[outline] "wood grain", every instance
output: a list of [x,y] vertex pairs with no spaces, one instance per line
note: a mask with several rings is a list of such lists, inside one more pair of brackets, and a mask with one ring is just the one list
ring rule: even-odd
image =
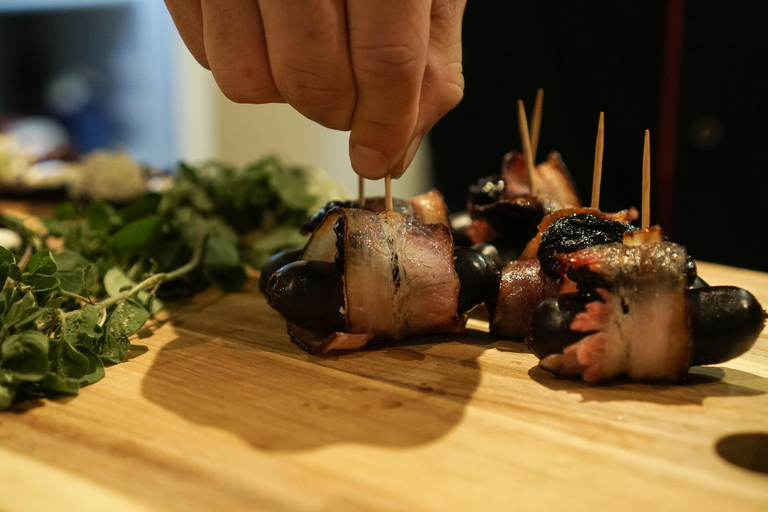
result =
[[[764,333],[753,350],[741,358],[713,367],[694,369],[685,385],[653,385],[618,381],[602,387],[556,378],[536,367],[536,360],[521,343],[495,339],[478,330],[464,337],[420,337],[395,346],[324,358],[311,357],[290,344],[281,318],[265,305],[257,291],[225,296],[211,290],[173,307],[168,318],[143,330],[135,340],[127,362],[108,369],[106,379],[82,390],[78,397],[24,403],[0,415],[0,510],[485,510],[540,509],[583,510],[767,510],[768,476],[731,465],[716,454],[715,445],[723,436],[743,432],[768,432],[768,339]],[[768,305],[768,274],[700,263],[700,273],[713,284],[728,283],[747,287]]]

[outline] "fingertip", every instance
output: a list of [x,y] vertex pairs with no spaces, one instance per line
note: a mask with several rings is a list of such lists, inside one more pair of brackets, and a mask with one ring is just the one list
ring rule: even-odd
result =
[[200,54],[193,52],[192,51],[193,56],[200,66],[209,71],[211,70],[209,62],[205,53]]

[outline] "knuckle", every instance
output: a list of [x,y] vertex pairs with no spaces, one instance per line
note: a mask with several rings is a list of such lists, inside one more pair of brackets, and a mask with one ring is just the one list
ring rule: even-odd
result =
[[274,75],[276,85],[282,96],[295,107],[313,120],[327,127],[340,130],[348,129],[355,98],[355,88],[350,76],[348,80],[335,74],[343,75],[343,71],[337,73],[333,70],[329,75],[328,66],[318,66],[314,64],[304,66],[284,65],[276,68]]
[[418,52],[406,45],[383,45],[379,46],[361,46],[353,49],[353,64],[362,77],[386,82],[393,80],[397,83],[419,72],[422,65]]
[[266,77],[261,74],[250,71],[241,71],[236,73],[218,74],[214,71],[214,76],[220,89],[225,96],[232,101],[238,103],[266,103],[279,101],[280,96],[275,86],[270,77]]
[[406,126],[409,127],[413,124],[414,113],[410,111],[404,111],[401,113],[390,112],[387,116],[376,117],[373,113],[358,113],[355,117],[355,123],[360,126],[364,127],[368,130],[374,132],[386,132]]
[[283,65],[275,69],[274,77],[278,88],[287,99],[316,104],[332,103],[346,92],[340,82],[322,73],[312,69],[312,66],[295,66]]

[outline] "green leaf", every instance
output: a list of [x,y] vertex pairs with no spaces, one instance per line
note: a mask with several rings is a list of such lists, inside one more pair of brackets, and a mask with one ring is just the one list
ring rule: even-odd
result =
[[285,168],[279,163],[280,167],[276,167],[269,175],[269,181],[272,189],[276,192],[283,204],[292,209],[302,211],[306,211],[312,208],[318,203],[318,195],[322,192],[311,179],[309,173],[304,168],[296,167]]
[[92,201],[88,206],[87,216],[90,229],[99,234],[106,234],[109,230],[111,226],[110,217],[110,213],[106,205],[99,201]]
[[298,228],[289,226],[281,226],[269,232],[251,244],[251,254],[247,262],[255,268],[261,268],[271,255],[283,249],[289,248],[300,247],[305,245],[309,237],[301,234]]
[[71,222],[41,217],[39,220],[44,227],[48,230],[48,234],[59,237],[64,236],[67,230],[67,228]]
[[15,264],[11,264],[8,268],[8,277],[9,277],[15,281],[19,282],[22,278],[22,273],[19,267]]
[[8,276],[9,270],[9,266],[15,263],[15,259],[13,253],[4,247],[0,246],[0,290],[5,284]]
[[156,193],[149,193],[140,199],[118,211],[118,215],[122,220],[126,224],[139,219],[155,215],[162,196]]
[[82,353],[88,360],[88,365],[85,370],[79,378],[79,385],[84,385],[91,384],[100,380],[105,376],[104,365],[100,358],[95,354],[89,351]]
[[119,267],[114,267],[109,269],[104,277],[104,286],[108,295],[111,297],[115,296],[135,285],[135,282],[130,279]]
[[218,236],[211,236],[206,240],[205,253],[203,260],[203,265],[207,266],[224,267],[230,267],[240,265],[240,257],[236,243],[232,240],[228,240]]
[[87,268],[92,268],[92,263],[78,252],[70,250],[66,250],[56,255],[56,261],[58,269],[55,275],[60,281],[61,289],[70,293],[81,294],[84,292],[84,287],[93,285],[94,278],[91,274],[87,279],[83,280],[84,270]]
[[65,202],[56,206],[54,210],[54,215],[57,220],[72,220],[77,218],[77,211],[75,205],[71,202]]
[[13,304],[18,300],[20,296],[19,292],[16,287],[6,289],[3,293],[3,303],[2,301],[3,308],[0,312],[1,316],[6,316],[12,304]]
[[[113,267],[106,274],[104,280],[104,285],[108,295],[113,297],[128,289],[132,288],[136,283],[127,276],[122,270],[117,267]],[[146,306],[151,301],[151,313],[156,314],[164,307],[163,302],[156,298],[150,301],[150,293],[146,291],[140,291],[134,298]]]
[[179,166],[179,175],[181,179],[189,180],[191,182],[195,184],[200,184],[201,182],[194,167],[182,161]]
[[115,250],[123,252],[129,251],[133,251],[145,248],[154,242],[160,233],[162,222],[159,217],[149,217],[131,222],[120,229],[114,236],[112,240],[112,245]]
[[48,301],[45,305],[45,309],[46,309],[50,311],[54,311],[62,306],[65,301],[66,300],[62,297],[58,297],[56,298]]
[[18,384],[14,383],[10,383],[4,384],[0,379],[0,411],[7,409],[12,403],[15,396]]
[[32,306],[20,312],[17,319],[13,322],[8,322],[7,325],[9,327],[14,326],[20,329],[29,323],[34,321],[44,314],[44,309],[37,306]]
[[57,270],[57,266],[52,253],[48,248],[47,250],[40,251],[34,254],[31,258],[28,265],[28,271],[33,274],[51,275],[55,274]]
[[68,343],[59,339],[50,340],[49,361],[50,368],[45,378],[36,385],[40,394],[49,394],[45,391],[73,394],[77,392],[82,385],[93,383],[103,378],[104,374],[103,364],[95,355],[88,352],[83,353]]
[[90,297],[90,288],[93,281],[93,277],[89,274],[93,268],[93,264],[88,264],[82,269],[81,274],[81,281],[83,293],[85,297]]
[[23,283],[32,286],[35,293],[59,289],[60,281],[56,276],[42,275],[25,275],[23,278]]
[[12,252],[4,247],[0,246],[0,265],[4,264],[9,265],[15,262],[15,258]]
[[61,333],[61,339],[67,343],[76,347],[81,346],[89,349],[94,350],[103,334],[103,328],[98,325],[99,312],[99,308],[90,304],[85,304],[81,310],[71,315],[64,326]]
[[48,370],[49,339],[41,333],[36,331],[26,331],[9,337],[2,343],[0,353],[0,366],[14,378],[19,381],[38,381],[44,378]]
[[34,296],[31,292],[27,292],[21,299],[16,301],[11,304],[6,317],[6,325],[22,325],[19,323],[22,319],[22,314],[31,308],[35,307],[37,305]]
[[104,341],[97,354],[104,360],[113,363],[120,363],[123,359],[130,346],[129,337],[140,329],[149,318],[149,313],[142,307],[130,301],[125,301],[118,304],[108,317],[105,326],[105,334]]

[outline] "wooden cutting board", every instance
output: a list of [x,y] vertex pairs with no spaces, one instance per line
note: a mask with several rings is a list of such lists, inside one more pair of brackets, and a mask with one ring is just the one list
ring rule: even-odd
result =
[[[173,307],[167,319],[143,330],[135,340],[126,362],[108,369],[106,379],[82,390],[78,397],[26,402],[0,415],[0,509],[5,510],[522,510],[768,510],[768,475],[733,465],[718,454],[718,442],[730,457],[765,458],[768,447],[722,440],[737,433],[768,433],[768,336],[764,334],[750,353],[726,364],[693,370],[687,384],[675,386],[621,382],[599,386],[554,377],[536,367],[536,360],[521,343],[492,339],[477,320],[470,335],[422,337],[388,348],[376,348],[334,357],[316,358],[303,353],[289,342],[282,318],[266,306],[257,291],[226,296],[211,290]],[[701,263],[699,273],[713,284],[736,284],[750,289],[768,307],[768,275]]]

